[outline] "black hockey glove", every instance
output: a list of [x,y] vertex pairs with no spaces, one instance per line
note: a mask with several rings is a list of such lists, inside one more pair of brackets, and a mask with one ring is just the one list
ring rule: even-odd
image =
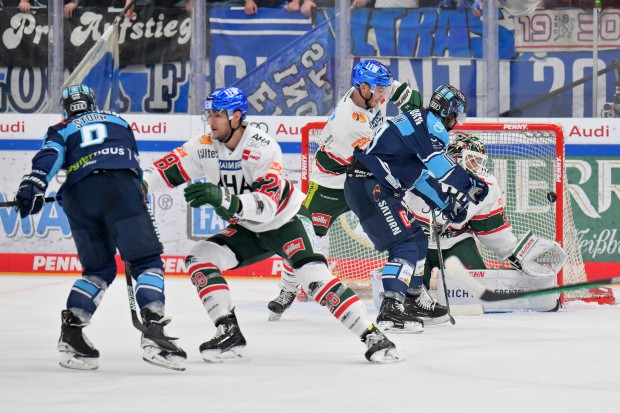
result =
[[481,178],[474,174],[469,174],[472,186],[468,193],[469,198],[474,204],[478,204],[485,199],[489,192],[489,186]]
[[442,214],[445,219],[451,222],[456,224],[461,223],[465,221],[467,216],[467,211],[468,201],[466,200],[463,202],[459,201],[454,195],[450,194],[448,201],[448,205],[442,210]]
[[31,214],[37,214],[43,207],[45,198],[45,194],[48,184],[46,180],[47,175],[44,171],[38,170],[33,170],[30,174],[23,177],[15,198],[19,205],[15,207],[19,211],[21,218],[24,218]]

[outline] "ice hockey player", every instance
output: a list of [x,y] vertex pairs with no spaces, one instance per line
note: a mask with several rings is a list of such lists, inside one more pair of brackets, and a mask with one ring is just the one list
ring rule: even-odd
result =
[[[319,140],[321,145],[315,155],[315,163],[312,167],[308,192],[304,205],[310,213],[315,233],[320,237],[325,237],[330,227],[339,216],[349,210],[344,194],[345,171],[351,160],[355,147],[364,148],[386,120],[386,103],[388,98],[403,111],[421,107],[422,99],[419,92],[411,89],[406,82],[394,81],[388,68],[376,60],[361,60],[352,70],[352,86],[338,103],[321,133]],[[280,284],[281,290],[279,296],[268,304],[270,312],[270,320],[277,320],[293,302],[297,294],[299,285],[290,268],[285,265],[283,270]]]
[[368,319],[364,305],[352,290],[346,287],[329,271],[325,259],[316,248],[316,241],[310,220],[299,213],[304,195],[282,176],[282,154],[278,143],[267,134],[250,125],[245,121],[248,105],[247,100],[242,91],[234,87],[214,90],[205,100],[204,122],[210,126],[210,134],[194,137],[145,170],[145,179],[149,192],[167,190],[197,179],[205,179],[189,184],[184,191],[185,198],[191,207],[197,208],[210,205],[220,217],[230,222],[228,226],[212,237],[195,245],[186,257],[186,266],[206,311],[217,328],[216,336],[200,345],[201,356],[208,362],[217,362],[242,356],[246,343],[235,314],[228,285],[221,273],[225,270],[242,267],[278,254],[294,269],[297,278],[312,299],[328,308],[335,318],[364,342],[367,348],[365,356],[370,362],[387,363],[401,360],[393,343]]
[[[461,223],[448,222],[441,216],[437,216],[435,225],[443,229],[440,242],[444,260],[451,256],[456,256],[467,269],[486,269],[484,261],[476,245],[476,239],[493,251],[500,260],[509,262],[511,266],[532,277],[542,277],[555,276],[565,263],[566,256],[562,248],[557,242],[537,237],[531,230],[519,238],[514,234],[512,225],[508,222],[504,208],[502,192],[498,185],[496,177],[485,167],[487,152],[484,144],[476,135],[456,131],[447,151],[456,162],[468,171],[478,176],[486,182],[489,188],[489,195],[476,205],[469,204],[466,219]],[[406,201],[413,211],[415,216],[429,236],[429,249],[424,271],[424,284],[428,288],[432,268],[439,268],[436,242],[431,227],[433,223],[429,208],[421,199],[407,195]]]
[[171,321],[165,315],[164,274],[161,256],[163,249],[148,211],[141,189],[142,171],[139,164],[137,146],[132,130],[126,121],[115,114],[98,110],[92,89],[83,84],[70,86],[62,91],[60,102],[63,112],[63,121],[49,128],[43,140],[43,146],[32,159],[32,171],[22,179],[16,197],[21,218],[36,214],[43,208],[45,192],[50,181],[60,169],[66,170],[66,180],[60,189],[58,196],[68,220],[83,270],[82,277],[74,283],[67,300],[67,308],[61,312],[61,333],[58,345],[61,366],[72,369],[93,370],[98,368],[99,352],[83,333],[83,328],[88,325],[107,289],[117,277],[115,254],[118,247],[122,259],[128,263],[136,281],[135,297],[148,332],[142,335],[143,359],[152,364],[176,370],[185,370],[183,364],[187,354],[171,339],[162,339],[164,327]]
[[[403,304],[408,293],[413,297],[413,306],[420,311],[427,310],[433,318],[445,315],[445,309],[438,308],[422,287],[424,263],[427,251],[428,240],[411,211],[403,201],[404,193],[411,191],[431,206],[442,211],[450,221],[459,222],[465,218],[468,202],[479,203],[486,197],[488,190],[487,184],[475,175],[470,175],[447,154],[449,139],[448,133],[455,125],[464,123],[467,108],[465,96],[457,89],[450,85],[442,85],[433,92],[428,108],[407,111],[388,121],[374,137],[365,150],[356,149],[351,164],[348,168],[344,189],[347,202],[377,250],[389,252],[388,261],[382,270],[382,281],[385,293],[377,320],[379,326],[388,330],[419,332],[422,326],[420,318],[406,309]],[[452,195],[442,191],[439,183],[450,185],[467,196],[461,201]]]

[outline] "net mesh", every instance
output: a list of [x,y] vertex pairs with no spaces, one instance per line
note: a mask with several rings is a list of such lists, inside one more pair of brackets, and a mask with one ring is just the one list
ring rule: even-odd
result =
[[[566,264],[558,276],[558,284],[570,284],[588,281],[578,243],[577,232],[573,220],[564,164],[564,149],[562,129],[556,125],[530,124],[490,124],[464,124],[459,130],[477,135],[486,145],[488,157],[486,168],[495,175],[501,188],[508,220],[512,225],[517,236],[532,230],[537,236],[558,241],[563,247],[567,256]],[[361,229],[357,217],[350,211],[335,220],[323,242],[328,261],[335,275],[362,295],[367,296],[371,286],[370,271],[383,267],[388,255],[376,251]],[[308,124],[302,131],[303,138],[302,151],[307,152],[306,173],[301,172],[306,181],[315,162],[313,156],[319,146],[319,138],[324,122]],[[583,299],[596,301],[609,295],[609,291],[597,289],[572,291],[564,295],[564,300]],[[479,242],[478,246],[488,268],[509,268],[490,250]],[[551,262],[555,257],[548,257]]]

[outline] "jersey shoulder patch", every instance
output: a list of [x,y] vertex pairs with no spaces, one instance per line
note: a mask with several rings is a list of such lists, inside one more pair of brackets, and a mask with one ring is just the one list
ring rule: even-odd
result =
[[440,139],[444,144],[447,149],[449,142],[449,135],[446,129],[440,119],[433,113],[429,111],[426,118],[427,129],[428,133],[433,135]]

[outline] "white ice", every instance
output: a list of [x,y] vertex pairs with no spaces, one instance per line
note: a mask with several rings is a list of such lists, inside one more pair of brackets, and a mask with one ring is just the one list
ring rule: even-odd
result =
[[[245,412],[405,412],[410,413],[433,412],[513,412],[518,413],[620,411],[620,305],[572,304],[555,313],[519,313],[456,317],[456,325],[430,326],[420,335],[389,335],[407,361],[389,365],[372,365],[364,359],[365,346],[318,304],[296,302],[280,321],[269,323],[266,303],[280,291],[275,280],[229,280],[239,322],[248,343],[246,359],[224,364],[205,364],[197,348],[216,332],[188,279],[172,278],[167,279],[167,313],[174,318],[166,332],[177,337],[188,353],[187,372],[175,372],[147,364],[141,358],[140,333],[132,327],[123,278],[119,278],[108,291],[92,323],[85,331],[101,353],[98,371],[67,370],[58,366],[56,346],[60,327],[60,314],[74,278],[38,276],[0,276],[0,412],[84,413],[111,412]],[[377,313],[370,302],[366,303],[372,320]]]

